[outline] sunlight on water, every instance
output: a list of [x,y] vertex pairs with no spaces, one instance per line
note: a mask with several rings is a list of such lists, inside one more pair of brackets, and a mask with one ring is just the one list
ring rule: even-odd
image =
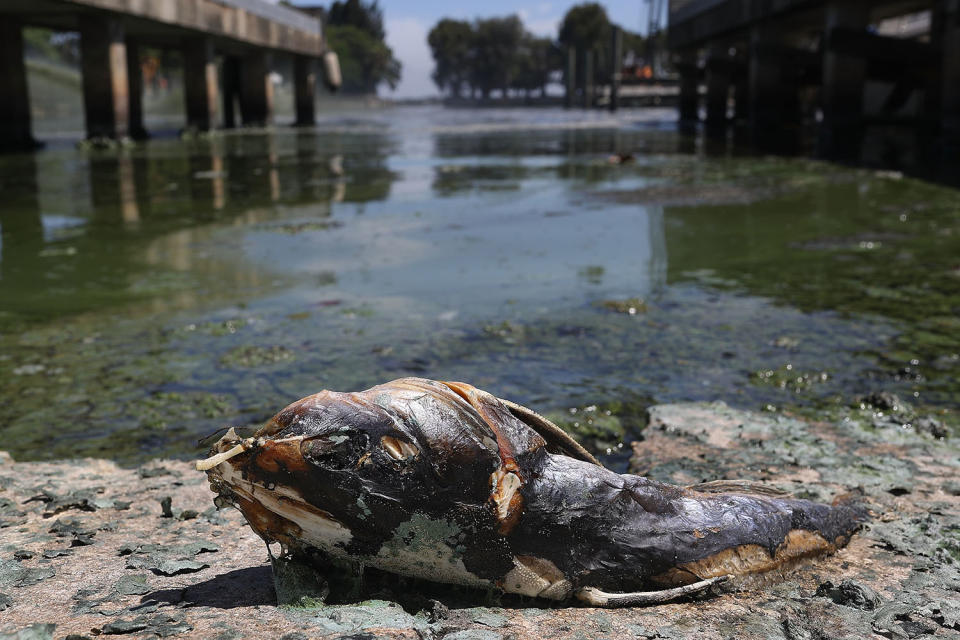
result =
[[[889,389],[934,405],[957,404],[959,270],[956,254],[960,200],[952,189],[804,160],[715,156],[671,128],[669,111],[571,112],[556,110],[444,110],[433,106],[325,114],[314,131],[283,129],[222,134],[196,140],[159,140],[111,152],[64,149],[0,158],[0,229],[0,433],[17,459],[100,454],[129,461],[160,454],[191,455],[197,437],[225,424],[255,424],[296,398],[325,388],[354,389],[406,375],[462,379],[545,412],[617,402],[624,427],[651,402],[708,399],[754,408],[846,403],[859,393]],[[617,430],[584,438],[600,449],[626,436]]]

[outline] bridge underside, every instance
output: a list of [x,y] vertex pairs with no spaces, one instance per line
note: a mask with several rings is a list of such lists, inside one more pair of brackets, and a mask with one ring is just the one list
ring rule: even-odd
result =
[[[265,125],[272,120],[273,105],[272,86],[269,79],[274,55],[294,56],[297,124],[314,123],[315,67],[325,48],[320,21],[285,7],[276,7],[252,0],[176,0],[172,3],[137,0],[5,0],[0,6],[0,148],[22,148],[36,145],[32,137],[22,30],[27,25],[80,33],[82,84],[87,137],[145,137],[142,109],[142,81],[138,50],[143,46],[180,50],[183,57],[187,128],[205,131],[216,126],[217,106],[223,99],[225,127],[237,124],[234,102],[238,103],[243,125]],[[216,62],[217,56],[224,56],[223,96]]]
[[759,134],[757,138],[769,141],[796,128],[803,122],[816,122],[821,150],[830,155],[846,155],[856,149],[864,121],[917,124],[930,132],[951,155],[960,147],[960,0],[772,0],[763,3],[734,0],[673,0],[668,39],[681,78],[680,115],[683,121],[699,121],[702,104],[707,126],[724,126],[732,120],[742,120]]

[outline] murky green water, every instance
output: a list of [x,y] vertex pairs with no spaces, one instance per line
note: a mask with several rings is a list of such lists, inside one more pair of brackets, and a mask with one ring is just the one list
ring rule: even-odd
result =
[[[960,394],[960,192],[914,180],[804,160],[704,154],[702,145],[650,119],[670,114],[567,114],[557,111],[445,111],[424,106],[328,117],[316,131],[274,130],[188,141],[161,140],[111,153],[64,148],[0,159],[0,447],[23,459],[86,455],[107,456],[130,462],[156,455],[196,455],[196,439],[226,424],[258,424],[290,401],[324,388],[359,389],[406,374],[463,380],[562,418],[594,447],[613,449],[641,425],[643,407],[653,402],[716,399],[747,408],[787,409],[847,405],[859,394],[888,390],[951,419]],[[608,163],[614,151],[634,153],[630,164]]]

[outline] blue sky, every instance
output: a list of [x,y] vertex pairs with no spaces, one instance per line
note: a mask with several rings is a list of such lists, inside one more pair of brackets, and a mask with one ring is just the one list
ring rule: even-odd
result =
[[[577,2],[570,1],[532,0],[485,0],[481,2],[455,2],[445,3],[423,0],[380,0],[379,4],[383,8],[388,43],[403,66],[402,80],[396,91],[381,90],[381,95],[402,98],[436,95],[437,89],[430,79],[433,63],[426,40],[427,34],[436,22],[445,17],[468,20],[479,17],[519,14],[527,29],[537,35],[556,36],[557,27],[566,11]],[[611,0],[603,3],[611,20],[633,31],[646,32],[648,0]],[[298,0],[296,4],[318,4],[317,0]]]

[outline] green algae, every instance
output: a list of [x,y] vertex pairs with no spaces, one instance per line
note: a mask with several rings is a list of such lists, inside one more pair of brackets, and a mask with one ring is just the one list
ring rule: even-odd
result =
[[[959,285],[956,249],[960,212],[956,190],[798,158],[706,157],[676,152],[684,141],[670,132],[628,129],[429,134],[425,157],[415,160],[400,154],[405,133],[393,138],[373,129],[152,142],[120,151],[59,151],[0,159],[0,183],[5,197],[0,308],[0,432],[18,459],[102,455],[132,462],[159,455],[193,455],[197,438],[226,424],[257,424],[292,400],[323,388],[356,389],[406,374],[464,380],[553,416],[592,449],[613,456],[644,427],[611,407],[619,399],[635,404],[720,398],[738,406],[796,411],[845,411],[851,397],[876,391],[893,391],[951,429],[960,400]],[[612,150],[647,149],[631,165],[611,167],[604,161]],[[592,406],[611,412],[598,421],[568,420],[567,410]],[[503,294],[485,292],[486,280],[499,268],[508,271]],[[330,181],[330,154],[342,154],[346,177]],[[536,270],[542,257],[556,256],[548,270]]]

